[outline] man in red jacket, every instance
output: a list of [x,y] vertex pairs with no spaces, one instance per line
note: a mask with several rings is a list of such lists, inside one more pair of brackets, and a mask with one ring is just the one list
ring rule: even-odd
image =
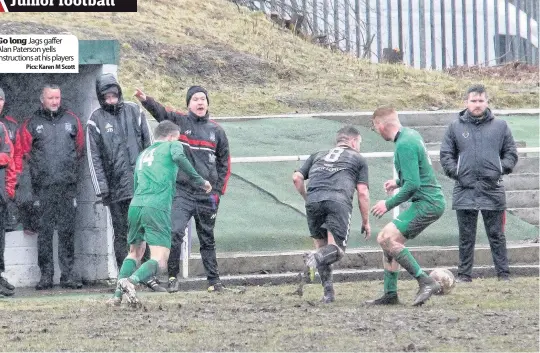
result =
[[[4,91],[0,87],[0,121],[5,127],[9,137],[14,147],[15,144],[16,136],[18,126],[18,122],[11,116],[6,113],[6,99]],[[5,231],[12,231],[16,229],[19,219],[17,207],[14,200],[9,199],[8,202],[7,207],[5,211]]]
[[[8,130],[4,124],[0,121],[0,274],[5,271],[4,255],[5,247],[5,232],[8,221],[7,214],[7,205],[9,201],[13,199],[16,179],[13,161],[13,146],[9,136]],[[8,282],[5,278],[0,275],[0,297],[13,295],[14,286]],[[0,116],[3,116],[3,112],[5,101],[5,96],[4,92],[0,87]]]
[[72,271],[74,256],[74,239],[75,217],[77,204],[76,197],[80,160],[83,154],[84,142],[84,132],[79,118],[72,112],[61,106],[61,89],[56,85],[45,85],[41,94],[41,107],[28,119],[23,124],[17,137],[15,152],[15,163],[18,173],[22,172],[23,160],[27,160],[30,171],[33,193],[37,197],[39,218],[38,233],[38,262],[41,272],[41,278],[36,287],[37,291],[53,287],[54,264],[53,259],[53,234],[56,225],[58,231],[59,245],[59,261],[62,274],[60,281],[63,288],[81,288],[82,284]]

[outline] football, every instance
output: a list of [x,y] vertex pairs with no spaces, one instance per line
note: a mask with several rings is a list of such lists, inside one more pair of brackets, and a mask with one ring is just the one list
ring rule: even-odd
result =
[[436,268],[430,272],[430,277],[437,281],[441,286],[441,290],[435,294],[441,295],[445,295],[451,292],[455,285],[455,278],[452,272],[447,269],[443,268]]

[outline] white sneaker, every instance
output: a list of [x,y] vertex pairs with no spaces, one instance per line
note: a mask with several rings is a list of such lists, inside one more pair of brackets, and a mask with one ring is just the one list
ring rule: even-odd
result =
[[118,286],[126,296],[129,305],[133,307],[137,307],[140,306],[140,302],[136,295],[136,292],[134,284],[130,282],[128,278],[123,278],[118,281]]

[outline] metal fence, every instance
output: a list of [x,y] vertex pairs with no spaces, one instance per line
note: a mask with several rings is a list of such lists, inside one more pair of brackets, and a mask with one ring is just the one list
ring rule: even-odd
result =
[[314,42],[362,57],[375,62],[401,62],[419,68],[443,69],[447,67],[481,65],[490,66],[512,61],[518,61],[534,64],[539,63],[538,46],[539,31],[538,22],[540,1],[536,0],[259,0],[232,0],[236,3],[241,3],[255,10],[263,11],[282,23],[286,21],[289,27],[296,27]]

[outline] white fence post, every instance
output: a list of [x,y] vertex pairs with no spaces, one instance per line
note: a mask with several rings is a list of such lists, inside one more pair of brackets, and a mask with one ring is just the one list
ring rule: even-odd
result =
[[188,223],[187,227],[186,227],[182,243],[181,249],[181,253],[180,258],[181,258],[182,278],[189,278],[189,260],[191,252],[192,227],[193,218],[191,218]]

